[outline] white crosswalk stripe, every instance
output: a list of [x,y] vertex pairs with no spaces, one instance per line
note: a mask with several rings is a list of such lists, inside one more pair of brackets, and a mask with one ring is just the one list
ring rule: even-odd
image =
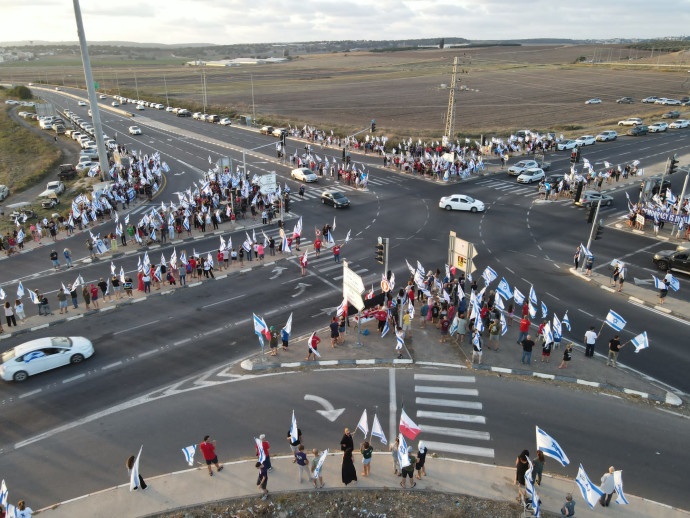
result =
[[416,422],[422,431],[420,435],[430,452],[449,453],[472,457],[495,458],[494,449],[486,446],[486,441],[492,441],[489,432],[481,429],[486,423],[486,417],[481,414],[484,405],[476,399],[479,395],[479,391],[471,386],[477,382],[475,376],[467,375],[458,375],[414,373],[415,393],[420,394],[415,398],[416,414]]

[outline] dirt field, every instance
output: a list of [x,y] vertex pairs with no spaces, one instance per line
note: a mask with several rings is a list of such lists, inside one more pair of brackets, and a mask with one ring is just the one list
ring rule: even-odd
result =
[[[277,124],[288,121],[346,130],[365,128],[374,118],[380,131],[413,136],[423,135],[440,136],[444,128],[449,91],[441,86],[450,83],[453,58],[458,55],[462,60],[459,82],[469,90],[456,92],[456,132],[470,136],[504,134],[523,128],[581,134],[616,123],[619,119],[632,116],[650,117],[659,115],[670,108],[646,104],[618,105],[614,101],[621,96],[633,96],[637,101],[649,95],[677,98],[690,94],[690,54],[686,52],[652,57],[650,53],[617,46],[528,46],[406,51],[381,53],[363,52],[301,56],[288,63],[224,68],[205,67],[208,102],[216,112],[224,110],[252,114],[252,79],[256,117]],[[95,78],[108,90],[117,92],[115,74],[122,90],[134,95],[134,71],[141,98],[155,96],[164,100],[166,82],[171,105],[178,101],[197,102],[201,110],[201,72],[199,68],[164,66],[100,67],[95,64]],[[594,55],[617,64],[575,64],[581,55],[590,60]],[[14,77],[35,77],[46,72],[34,69],[13,69]],[[79,69],[61,70],[66,83],[79,82]],[[585,100],[598,96],[605,102],[600,105],[584,105]],[[685,63],[685,67],[668,67]]]

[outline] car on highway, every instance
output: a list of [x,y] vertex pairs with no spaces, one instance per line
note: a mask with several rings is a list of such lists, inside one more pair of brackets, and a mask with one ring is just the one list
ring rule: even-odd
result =
[[177,117],[190,117],[192,114],[189,110],[185,109],[178,109],[178,110],[176,113]]
[[533,168],[540,168],[544,170],[548,170],[551,164],[549,163],[540,163],[535,160],[521,160],[510,167],[509,167],[508,171],[509,175],[514,176],[518,176],[528,169]]
[[140,104],[136,105],[135,109],[139,111],[144,111],[145,109],[144,105]]
[[46,190],[49,190],[54,192],[57,194],[61,194],[66,191],[65,190],[65,186],[63,182],[59,181],[52,181],[47,183]]
[[690,124],[690,120],[680,119],[673,122],[669,125],[669,128],[674,129],[687,128]]
[[229,118],[223,118],[217,123],[224,126],[230,125],[232,124],[232,120]]
[[215,114],[209,114],[208,116],[207,114],[205,121],[211,123],[218,123],[220,120],[220,116],[219,116]]
[[200,112],[194,112],[192,116],[192,117],[194,120],[198,120],[202,117],[202,113]]
[[89,169],[99,163],[95,162],[87,156],[81,155],[79,158],[79,162],[74,166],[77,171],[81,171]]
[[132,135],[140,135],[142,134],[142,130],[137,126],[130,126],[128,129],[129,134]]
[[94,160],[98,158],[98,151],[96,147],[87,147],[80,152],[80,158],[84,157],[88,157],[90,160]]
[[671,111],[667,112],[662,115],[662,118],[667,119],[671,119],[676,118],[680,116],[680,112],[678,111]]
[[599,141],[611,141],[616,140],[616,139],[618,135],[616,131],[610,130],[605,130],[607,131],[603,131],[596,136],[596,140]]
[[3,380],[20,382],[26,380],[29,376],[71,364],[78,364],[95,354],[92,342],[84,337],[74,336],[72,337],[48,337],[35,339],[16,346],[2,353],[0,368],[0,376]]
[[590,145],[594,145],[596,141],[596,140],[595,136],[589,135],[585,135],[577,138],[576,140],[578,147]]
[[690,273],[690,255],[688,249],[682,246],[678,246],[675,250],[663,250],[653,255],[653,262],[658,269],[664,271],[672,270],[679,271],[686,273]]
[[665,99],[664,98],[663,102],[657,104],[670,105],[675,105],[679,106],[683,104],[682,103],[680,100],[672,99],[667,99],[669,98]]
[[581,195],[580,200],[574,203],[579,206],[587,207],[598,204],[601,199],[601,206],[609,206],[613,204],[613,197],[609,195],[602,193],[589,191],[591,192],[586,192]]
[[571,150],[576,148],[578,143],[574,140],[564,140],[566,141],[562,141],[557,144],[557,150],[561,151],[564,150]]
[[349,199],[342,193],[338,191],[324,191],[321,196],[321,203],[326,205],[330,205],[336,208],[344,208],[349,207],[350,203]]
[[540,168],[531,168],[528,169],[518,176],[517,181],[519,183],[523,183],[530,184],[535,182],[539,182],[545,178],[545,172]]
[[78,105],[81,106],[87,106],[87,103],[85,101],[81,100],[79,102],[78,100]]
[[61,91],[60,87],[55,87],[54,89],[57,91]]
[[623,98],[619,98],[616,102],[619,104],[632,104],[636,101],[634,101],[634,98],[630,97],[621,97]]
[[645,98],[640,102],[645,103],[652,103],[652,104],[659,100],[659,98],[655,96],[650,96]]
[[638,125],[631,128],[627,130],[626,135],[632,136],[636,136],[645,135],[648,133],[648,127],[645,125]]
[[649,132],[655,133],[658,132],[665,132],[668,128],[668,124],[664,122],[658,122],[653,124],[649,125]]
[[288,132],[287,129],[283,128],[276,128],[272,131],[272,135],[275,137],[281,138],[283,134],[287,135]]
[[174,108],[170,106],[167,106],[165,109],[166,112],[173,112]]
[[475,212],[483,212],[486,204],[467,195],[457,194],[448,196],[442,197],[439,202],[439,207],[449,211],[454,210]]
[[5,185],[0,185],[0,201],[4,200],[9,196],[10,192],[9,188]]
[[625,119],[618,122],[619,127],[620,126],[634,126],[642,124],[642,119],[640,118],[630,117],[632,118]]
[[272,126],[264,126],[260,129],[260,133],[266,135],[271,135],[274,129]]
[[593,98],[586,101],[585,100],[585,104],[601,104],[602,102],[603,101],[599,98]]
[[291,177],[296,180],[308,183],[317,182],[319,177],[308,168],[296,168],[291,171]]

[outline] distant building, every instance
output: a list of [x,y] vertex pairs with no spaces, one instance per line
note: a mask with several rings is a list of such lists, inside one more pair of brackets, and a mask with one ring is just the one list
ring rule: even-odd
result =
[[187,62],[186,64],[190,66],[206,66],[223,67],[247,65],[268,64],[288,61],[288,59],[283,57],[271,57],[269,58],[238,58],[222,60],[203,61],[197,60]]

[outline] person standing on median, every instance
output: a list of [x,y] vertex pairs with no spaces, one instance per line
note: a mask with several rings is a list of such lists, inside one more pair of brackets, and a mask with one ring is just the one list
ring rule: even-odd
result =
[[200,448],[207,465],[209,476],[213,476],[212,465],[216,466],[218,472],[222,471],[223,465],[219,465],[215,448],[216,440],[210,441],[209,442],[210,436],[206,435],[202,443],[200,444]]
[[530,320],[524,316],[523,316],[520,322],[519,334],[517,342],[520,346],[523,340],[527,337],[531,324]]
[[589,330],[585,333],[584,337],[585,347],[585,357],[593,357],[596,341],[599,336],[595,331],[595,326],[590,326]]
[[615,368],[618,354],[621,348],[625,346],[626,344],[621,345],[620,342],[619,335],[617,334],[609,341],[609,348],[607,361],[606,366],[608,366],[611,362],[611,366]]
[[310,466],[310,470],[312,474],[313,483],[315,488],[323,488],[324,486],[323,478],[321,472],[319,472],[318,478],[315,474],[319,459],[319,452],[316,448],[312,450],[314,457],[311,462]]
[[303,481],[303,473],[307,473],[307,479],[309,478],[308,469],[308,464],[309,464],[306,453],[304,453],[304,447],[301,443],[298,448],[294,453],[295,460],[294,458],[293,462],[297,464],[299,476],[300,485]]
[[257,487],[262,491],[263,495],[261,500],[266,500],[268,497],[267,483],[268,479],[268,471],[265,465],[257,461],[255,466],[259,470],[259,474],[257,480]]
[[527,365],[531,364],[531,356],[532,350],[535,344],[530,335],[527,335],[525,339],[521,343],[523,348],[523,352],[521,358],[521,363],[527,364]]

